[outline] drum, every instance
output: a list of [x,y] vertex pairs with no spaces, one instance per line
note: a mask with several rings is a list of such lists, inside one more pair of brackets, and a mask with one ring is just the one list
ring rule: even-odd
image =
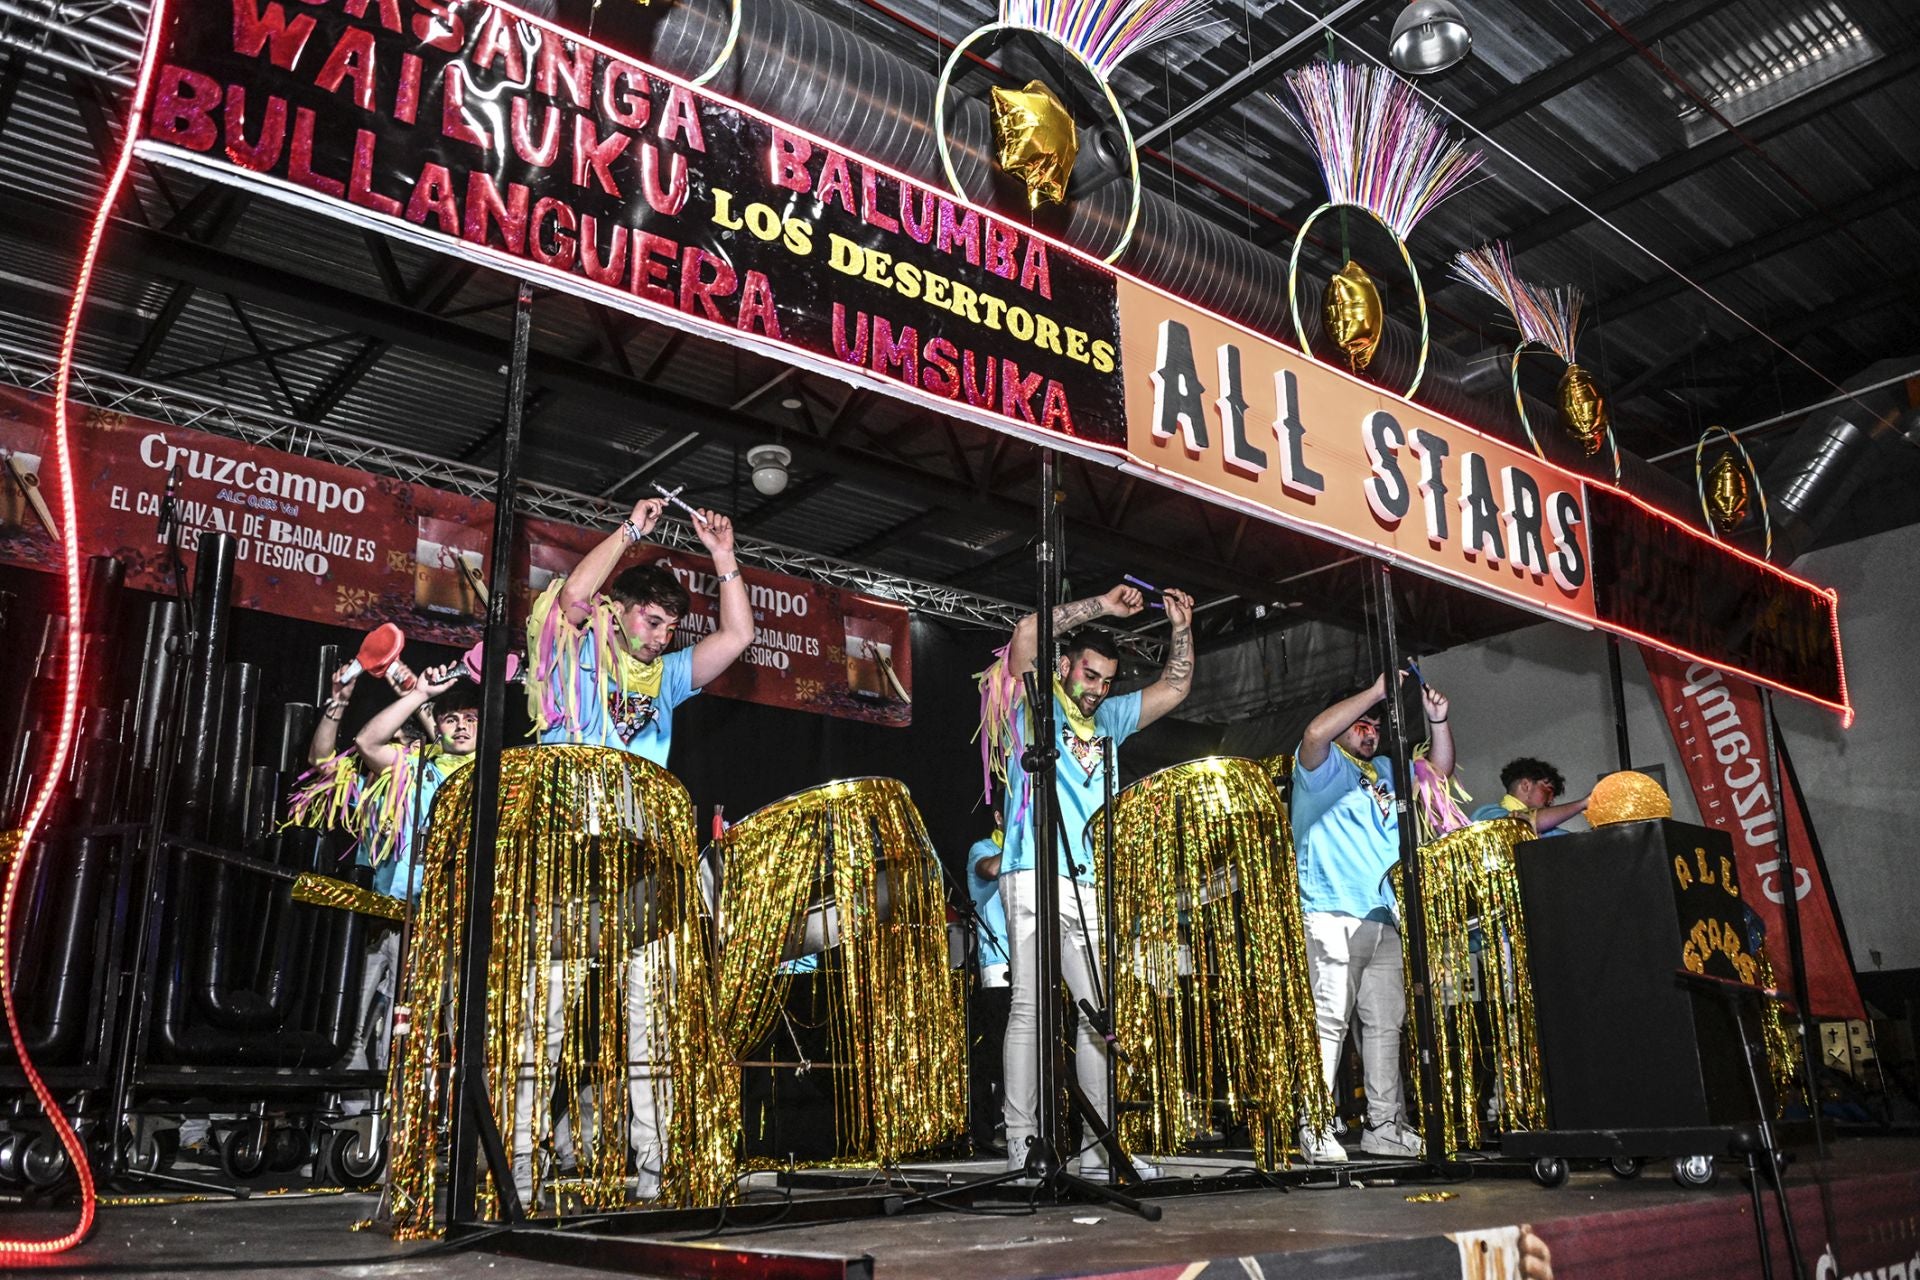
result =
[[[1501,1129],[1539,1128],[1545,1124],[1544,1095],[1523,915],[1513,856],[1515,845],[1536,838],[1530,823],[1521,818],[1500,818],[1468,825],[1421,846],[1419,854],[1429,976],[1437,1023],[1434,1036],[1442,1089],[1443,1134],[1448,1153],[1481,1145],[1483,1104],[1496,1100]],[[1398,867],[1391,873],[1404,919],[1405,891]],[[1413,1078],[1415,1114],[1421,1113],[1421,1079],[1416,1071]],[[1408,969],[1409,1005],[1415,975]]]
[[1119,1040],[1130,1057],[1122,1064],[1122,1096],[1147,1106],[1124,1117],[1125,1138],[1143,1150],[1172,1151],[1210,1128],[1216,1103],[1231,1104],[1253,1135],[1257,1159],[1269,1163],[1301,1122],[1325,1123],[1328,1100],[1322,1078],[1294,856],[1284,809],[1262,764],[1240,758],[1212,757],[1161,770],[1125,788],[1114,802],[1114,852],[1107,858],[1103,813],[1089,820],[1087,832],[1103,882],[1110,884],[1116,933],[1133,962],[1116,964],[1114,1003]]
[[[616,1112],[629,1097],[629,976],[651,993],[639,1034],[662,1050],[638,1049],[660,1094],[674,1091],[665,1137],[670,1152],[661,1194],[670,1203],[717,1203],[731,1191],[739,1096],[723,1048],[711,1034],[713,978],[697,900],[697,857],[691,800],[677,778],[639,756],[603,747],[566,745],[509,749],[501,755],[500,821],[492,889],[493,943],[486,994],[486,1086],[508,1150],[515,1149],[516,1099],[524,1076],[531,1076],[533,1098],[545,1100],[563,1078],[574,1100],[591,1091],[614,1114],[589,1127],[573,1116],[579,1167],[575,1193],[593,1207],[613,1207],[627,1199],[627,1127]],[[410,1009],[411,1043],[395,1046],[389,1075],[394,1117],[391,1182],[397,1235],[435,1234],[436,1147],[447,1120],[450,1043],[437,1032],[458,1020],[455,956],[464,927],[475,768],[468,767],[441,785],[426,842],[424,879],[397,1003]],[[531,1150],[542,1150],[552,1125],[549,1107],[531,1107]],[[712,1118],[729,1110],[735,1125],[715,1134]],[[535,1160],[535,1195],[545,1168]]]
[[959,1134],[965,1117],[964,1023],[959,985],[948,969],[945,897],[938,860],[905,785],[891,779],[870,777],[831,782],[772,803],[734,824],[705,852],[701,872],[718,946],[718,1029],[731,1054],[740,1059],[761,1043],[785,1005],[791,982],[790,962],[838,948],[841,962],[826,973],[824,988],[836,1061],[830,1065],[839,1119],[839,1157],[888,1163]]

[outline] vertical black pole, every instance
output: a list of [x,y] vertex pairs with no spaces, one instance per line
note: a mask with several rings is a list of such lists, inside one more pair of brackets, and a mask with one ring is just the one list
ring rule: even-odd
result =
[[1620,644],[1618,637],[1609,635],[1607,639],[1610,689],[1616,740],[1618,769],[1624,771],[1632,768]]
[[[493,937],[492,914],[506,692],[505,661],[510,642],[509,624],[515,520],[532,304],[532,285],[523,279],[518,287],[500,454],[496,475],[484,647],[481,720],[473,771],[473,818],[467,849],[468,869],[464,922],[458,956],[458,1010],[453,1077],[449,1088],[451,1117],[448,1221],[458,1224],[475,1222],[479,1182],[477,1159],[485,1120],[491,1118],[485,1069],[487,981]],[[501,1161],[492,1169],[497,1183],[513,1203],[511,1170]],[[500,1070],[517,1070],[517,1064],[502,1064]],[[419,1034],[434,1035],[434,1028],[420,1028]]]
[[1031,759],[1025,763],[1031,785],[1030,810],[1037,924],[1035,956],[1037,1088],[1036,1132],[1026,1168],[1037,1176],[1051,1175],[1060,1165],[1059,1118],[1059,1074],[1062,1066],[1059,988],[1061,971],[1058,887],[1059,849],[1054,835],[1056,723],[1053,692],[1055,639],[1051,617],[1059,587],[1056,538],[1056,456],[1051,449],[1042,448],[1038,500],[1038,539],[1035,552],[1037,605],[1034,674],[1028,698],[1032,724]]
[[1772,689],[1760,686],[1768,781],[1774,803],[1776,855],[1779,863],[1783,916],[1793,977],[1792,992],[1797,1009],[1808,1102],[1820,1158],[1825,1159],[1825,1149],[1817,1075],[1821,1056],[1814,1029],[1810,998],[1810,985],[1805,966],[1804,944],[1798,905],[1798,881],[1786,820],[1786,798],[1783,794]]
[[1417,813],[1412,800],[1411,745],[1405,724],[1398,677],[1404,661],[1399,647],[1391,567],[1382,561],[1378,566],[1377,589],[1387,712],[1388,743],[1392,759],[1393,783],[1405,903],[1402,939],[1414,979],[1412,1016],[1415,1039],[1415,1057],[1424,1105],[1419,1120],[1428,1162],[1443,1162],[1450,1153],[1443,1150],[1442,1102],[1434,1037],[1438,1034],[1434,1016],[1418,853]]

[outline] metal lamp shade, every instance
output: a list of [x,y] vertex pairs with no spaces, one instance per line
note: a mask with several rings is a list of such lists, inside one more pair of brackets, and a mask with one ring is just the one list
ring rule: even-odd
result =
[[1390,42],[1390,59],[1396,69],[1409,75],[1425,75],[1445,70],[1463,59],[1471,50],[1471,32],[1459,8],[1450,0],[1414,0],[1400,14],[1393,27]]

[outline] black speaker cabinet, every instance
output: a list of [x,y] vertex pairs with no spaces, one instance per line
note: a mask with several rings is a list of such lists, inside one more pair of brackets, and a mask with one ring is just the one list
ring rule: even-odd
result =
[[1680,989],[1674,971],[1684,968],[1735,980],[1755,981],[1730,839],[1727,834],[1666,819],[1612,824],[1595,831],[1522,843],[1515,853],[1524,909],[1550,1124],[1556,1130],[1679,1128],[1748,1124],[1757,1118],[1737,1028],[1725,1000]]

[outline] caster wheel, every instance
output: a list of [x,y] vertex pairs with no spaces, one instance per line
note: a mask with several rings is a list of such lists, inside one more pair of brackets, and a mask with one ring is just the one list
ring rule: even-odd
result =
[[220,1161],[223,1171],[231,1178],[242,1181],[251,1180],[265,1171],[268,1157],[268,1145],[262,1132],[262,1126],[247,1124],[227,1132],[220,1141]]
[[1610,1169],[1615,1176],[1622,1179],[1630,1179],[1637,1178],[1643,1170],[1645,1162],[1642,1158],[1617,1156],[1609,1159],[1608,1164]]
[[384,1174],[387,1154],[383,1144],[370,1149],[362,1133],[356,1129],[337,1129],[326,1133],[321,1137],[319,1155],[316,1165],[316,1180],[327,1184],[351,1187],[370,1185],[378,1182]]
[[1673,1178],[1680,1186],[1692,1189],[1704,1189],[1714,1185],[1718,1178],[1718,1167],[1714,1157],[1705,1155],[1676,1157],[1673,1164]]
[[56,1135],[48,1132],[33,1137],[26,1146],[21,1163],[21,1172],[26,1182],[32,1187],[44,1190],[55,1186],[67,1176],[71,1165],[68,1154]]
[[313,1145],[305,1129],[297,1126],[276,1126],[270,1132],[267,1145],[267,1165],[271,1172],[288,1172],[298,1168],[313,1157]]
[[0,1185],[19,1186],[24,1180],[22,1169],[23,1157],[31,1137],[22,1133],[0,1134]]
[[1570,1173],[1568,1163],[1564,1158],[1542,1157],[1535,1160],[1532,1167],[1532,1176],[1539,1185],[1549,1189],[1558,1188],[1566,1183]]

